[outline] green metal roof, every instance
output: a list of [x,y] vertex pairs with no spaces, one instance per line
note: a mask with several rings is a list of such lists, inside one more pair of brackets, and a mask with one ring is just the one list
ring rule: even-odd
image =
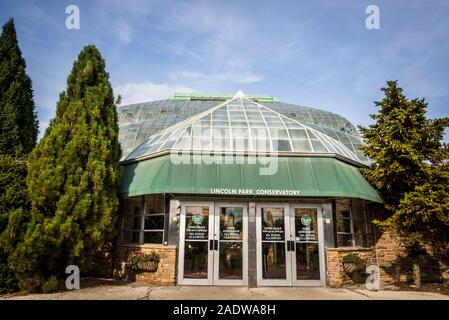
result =
[[220,163],[217,157],[214,164],[193,163],[191,154],[188,164],[174,164],[169,155],[166,155],[123,165],[119,191],[122,196],[134,196],[148,194],[166,193],[179,194],[200,194],[204,195],[215,194],[217,190],[221,190],[224,194],[240,194],[240,190],[246,190],[244,195],[271,195],[275,196],[292,195],[303,197],[353,197],[381,203],[382,200],[376,190],[368,184],[356,167],[334,158],[277,157],[278,167],[276,173],[272,175],[261,175],[259,169],[266,167],[258,163],[252,164],[246,162],[240,163],[234,159],[231,164]]

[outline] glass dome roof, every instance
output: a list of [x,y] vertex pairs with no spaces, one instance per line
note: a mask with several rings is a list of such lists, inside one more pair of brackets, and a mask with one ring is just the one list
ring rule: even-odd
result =
[[[117,107],[119,124],[119,141],[121,145],[123,158],[154,134],[162,130],[210,109],[223,102],[233,97],[232,95],[175,94],[172,98],[164,100],[154,101],[121,106]],[[251,100],[260,103],[281,114],[289,118],[311,126],[321,132],[325,130],[333,134],[330,136],[340,141],[351,150],[357,153],[358,149],[363,145],[354,125],[342,116],[332,112],[304,106],[290,104],[278,101],[274,98],[270,100],[266,98],[271,96],[262,96],[263,99],[256,99],[260,96],[246,96]],[[318,130],[317,125],[323,128]],[[338,137],[344,137],[339,140]]]
[[247,98],[240,90],[234,97],[209,109],[160,131],[150,137],[127,156],[125,160],[135,160],[148,157],[154,154],[170,150],[191,152],[206,151],[237,154],[241,153],[262,152],[296,153],[311,154],[336,154],[357,162],[366,163],[366,157],[354,146],[361,144],[361,140],[356,137],[340,131],[315,125],[309,125],[288,117],[266,106]]

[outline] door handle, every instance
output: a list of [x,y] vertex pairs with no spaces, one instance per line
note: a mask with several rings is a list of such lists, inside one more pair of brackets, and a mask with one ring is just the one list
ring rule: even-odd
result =
[[291,240],[293,241],[289,241],[291,242],[291,251],[293,251],[294,253],[295,249],[295,241]]
[[288,240],[287,243],[287,251],[295,251],[294,245],[294,241]]
[[209,250],[213,251],[214,250],[218,250],[218,240],[215,240],[211,239],[209,244]]
[[218,240],[214,240],[214,250],[217,250],[218,252]]

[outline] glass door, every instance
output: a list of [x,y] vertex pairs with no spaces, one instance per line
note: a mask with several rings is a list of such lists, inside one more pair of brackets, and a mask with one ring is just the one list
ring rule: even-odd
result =
[[256,207],[257,249],[257,281],[258,285],[273,286],[286,286],[291,285],[291,256],[288,250],[287,244],[289,232],[288,205],[284,204],[261,204]]
[[214,284],[227,285],[247,285],[247,244],[248,240],[247,229],[247,204],[221,203],[203,202],[182,202],[181,207],[180,234],[178,269],[178,283],[186,285],[210,285]]
[[293,285],[308,286],[319,286],[324,285],[324,257],[322,233],[322,217],[320,205],[292,205],[290,209],[290,233],[292,237],[290,248],[292,256],[292,281]]
[[214,237],[217,247],[214,248],[214,284],[227,285],[243,285],[247,284],[247,245],[248,241],[247,228],[247,204],[225,203],[215,203],[215,218]]
[[178,284],[207,285],[212,284],[213,279],[212,275],[213,269],[213,240],[211,243],[210,239],[213,239],[213,203],[183,202],[181,206],[180,235],[179,257],[178,266]]

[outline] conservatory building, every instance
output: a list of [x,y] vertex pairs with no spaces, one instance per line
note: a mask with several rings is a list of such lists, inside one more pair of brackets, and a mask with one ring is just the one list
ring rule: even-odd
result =
[[375,240],[375,232],[370,222],[382,200],[377,193],[365,180],[358,169],[368,166],[370,161],[360,150],[363,142],[352,123],[332,112],[280,102],[270,95],[245,95],[240,91],[233,95],[176,94],[170,99],[118,107],[121,145],[123,152],[120,186],[120,236],[118,250],[123,266],[130,251],[157,252],[160,257],[158,269],[137,274],[141,279],[157,284],[280,286],[325,286],[330,283],[330,252],[339,248],[370,248]]

